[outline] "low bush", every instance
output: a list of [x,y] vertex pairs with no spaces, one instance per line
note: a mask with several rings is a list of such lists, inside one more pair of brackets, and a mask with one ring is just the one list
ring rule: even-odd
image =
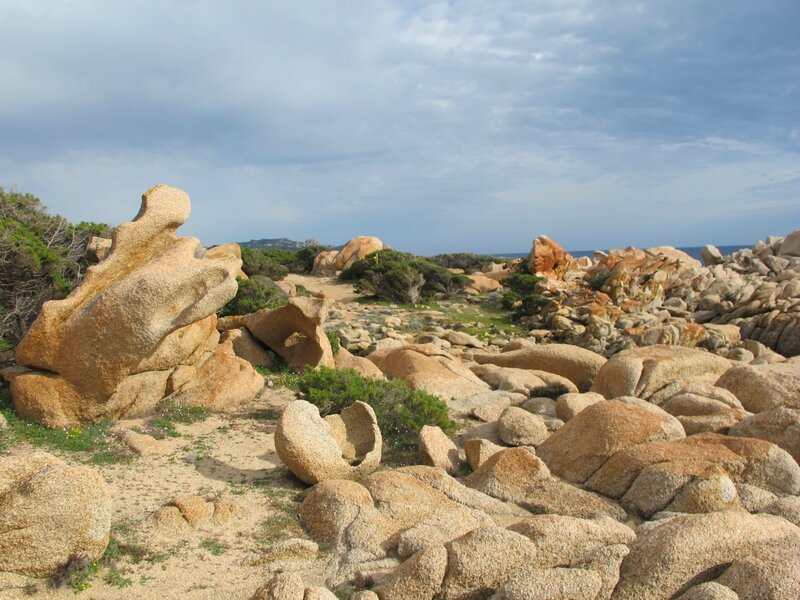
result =
[[88,240],[92,235],[110,236],[110,230],[107,225],[83,222],[75,226],[59,215],[50,215],[39,199],[32,195],[0,189],[0,336],[4,341],[0,346],[14,346],[24,335],[45,301],[64,298],[82,279],[87,265],[84,254]]
[[471,281],[466,276],[454,273],[427,259],[410,254],[388,249],[384,249],[372,253],[363,259],[356,262],[340,274],[340,279],[355,282],[355,287],[358,292],[397,302],[415,304],[422,298],[427,298],[436,293],[451,295],[462,291]]
[[245,279],[237,278],[238,288],[237,295],[221,309],[219,315],[223,316],[243,315],[252,313],[265,308],[276,308],[285,304],[285,297],[278,288],[272,287],[257,279]]
[[275,281],[281,280],[289,273],[306,274],[311,272],[315,257],[321,252],[329,248],[318,244],[311,244],[299,250],[287,250],[275,248],[242,248],[242,259],[243,263],[242,270],[250,277],[257,275],[263,275]]
[[449,419],[447,405],[440,398],[425,392],[411,389],[401,380],[377,380],[364,377],[352,369],[339,370],[323,367],[316,370],[306,367],[297,380],[297,386],[303,398],[318,407],[322,416],[336,414],[356,401],[362,401],[371,406],[375,412],[382,433],[386,454],[398,456],[416,449],[419,431],[425,425],[438,426],[448,433],[454,431],[456,425]]
[[487,255],[481,255],[470,253],[449,253],[447,254],[442,254],[431,257],[429,260],[447,269],[462,269],[468,274],[475,272],[484,272],[492,263],[503,263],[506,259]]
[[536,284],[543,278],[526,273],[518,273],[504,280],[503,285],[506,290],[502,298],[502,303],[505,308],[514,311],[514,318],[533,315],[543,307],[549,303],[549,299],[536,293]]

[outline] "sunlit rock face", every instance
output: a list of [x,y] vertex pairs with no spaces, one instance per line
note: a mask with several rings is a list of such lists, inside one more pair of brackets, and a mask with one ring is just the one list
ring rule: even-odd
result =
[[115,228],[111,250],[103,261],[89,269],[83,282],[66,299],[47,302],[15,353],[20,369],[9,376],[15,407],[21,415],[52,427],[146,414],[164,397],[173,397],[182,404],[221,409],[253,397],[264,382],[247,362],[236,358],[230,343],[219,344],[215,313],[236,294],[241,261],[230,255],[208,259],[197,238],[177,237],[176,230],[190,215],[189,195],[178,189],[160,184],[144,194],[138,217]]

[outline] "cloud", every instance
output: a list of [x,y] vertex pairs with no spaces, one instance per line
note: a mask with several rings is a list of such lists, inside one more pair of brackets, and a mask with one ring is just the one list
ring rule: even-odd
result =
[[0,44],[0,140],[0,184],[37,193],[52,209],[74,219],[120,222],[136,213],[138,196],[157,181],[179,185],[190,193],[195,208],[185,229],[207,243],[283,236],[337,243],[359,234],[377,234],[399,248],[430,253],[450,250],[525,251],[536,234],[545,233],[573,248],[655,244],[746,243],[800,222],[798,207],[800,44],[795,32],[800,6],[792,0],[734,4],[722,1],[653,3],[568,0],[431,2],[273,3],[157,2],[78,0],[71,2],[0,3],[0,19],[6,26]]

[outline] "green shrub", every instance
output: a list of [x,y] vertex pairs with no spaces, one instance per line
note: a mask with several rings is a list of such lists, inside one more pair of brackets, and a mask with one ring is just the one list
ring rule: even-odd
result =
[[319,253],[330,249],[330,247],[318,244],[311,244],[296,252],[294,260],[289,266],[290,272],[294,273],[305,274],[311,273],[313,266],[314,260]]
[[220,316],[246,315],[265,308],[275,308],[285,304],[285,297],[279,289],[272,287],[257,279],[245,279],[237,278],[238,288],[236,296],[221,309]]
[[469,253],[450,253],[446,254],[442,254],[431,257],[429,260],[447,269],[463,269],[467,274],[475,272],[484,272],[492,263],[504,263],[505,259],[492,256]]
[[370,405],[375,411],[382,434],[386,453],[391,456],[406,453],[416,448],[419,431],[425,425],[436,425],[449,433],[455,430],[455,424],[449,419],[447,405],[436,396],[417,390],[412,390],[401,380],[376,380],[364,377],[352,369],[339,370],[322,367],[316,370],[307,367],[298,378],[297,385],[302,397],[319,408],[322,416],[337,414],[355,401],[361,401]]
[[113,422],[108,421],[59,429],[46,427],[38,423],[25,420],[18,416],[13,406],[10,391],[6,388],[0,388],[0,413],[6,418],[7,426],[0,435],[0,453],[15,443],[26,443],[36,447],[44,447],[54,451],[82,453],[88,463],[99,464],[128,461],[133,456],[125,445],[110,432]]
[[543,278],[526,273],[518,273],[503,280],[503,285],[506,290],[502,298],[502,303],[505,308],[514,310],[514,317],[518,319],[523,316],[533,315],[550,302],[549,299],[535,292],[536,284]]
[[338,333],[335,331],[326,331],[325,334],[328,339],[331,346],[334,357],[337,355],[341,347],[341,342]]
[[358,292],[368,294],[391,301],[414,304],[421,298],[427,298],[436,293],[454,294],[459,292],[471,282],[463,275],[450,272],[445,268],[427,259],[394,250],[384,249],[372,253],[363,259],[356,262],[340,274],[340,279],[355,282],[355,287]]
[[0,336],[7,344],[15,345],[24,335],[46,300],[64,298],[81,280],[87,266],[84,255],[88,239],[93,235],[110,233],[109,228],[101,224],[84,222],[74,226],[62,217],[48,214],[40,200],[32,195],[0,189],[0,298]]
[[242,269],[249,277],[253,277],[257,275],[263,275],[275,281],[281,280],[289,273],[289,269],[285,264],[294,259],[294,252],[275,249],[260,249],[242,248]]

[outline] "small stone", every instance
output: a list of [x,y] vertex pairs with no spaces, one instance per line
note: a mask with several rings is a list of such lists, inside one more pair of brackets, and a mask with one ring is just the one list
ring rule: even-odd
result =
[[507,407],[498,421],[498,435],[504,443],[514,446],[537,446],[547,439],[549,432],[542,417],[531,413],[519,407]]
[[592,392],[585,393],[570,393],[559,396],[556,402],[556,415],[564,422],[568,421],[584,409],[598,402],[606,400],[602,395]]
[[425,425],[421,430],[419,436],[419,443],[420,463],[424,465],[438,467],[443,469],[450,474],[457,474],[460,468],[461,462],[458,450],[454,443],[439,427]]
[[504,448],[486,439],[470,439],[465,442],[464,447],[467,460],[473,470],[477,470],[487,459],[498,452],[502,451]]

